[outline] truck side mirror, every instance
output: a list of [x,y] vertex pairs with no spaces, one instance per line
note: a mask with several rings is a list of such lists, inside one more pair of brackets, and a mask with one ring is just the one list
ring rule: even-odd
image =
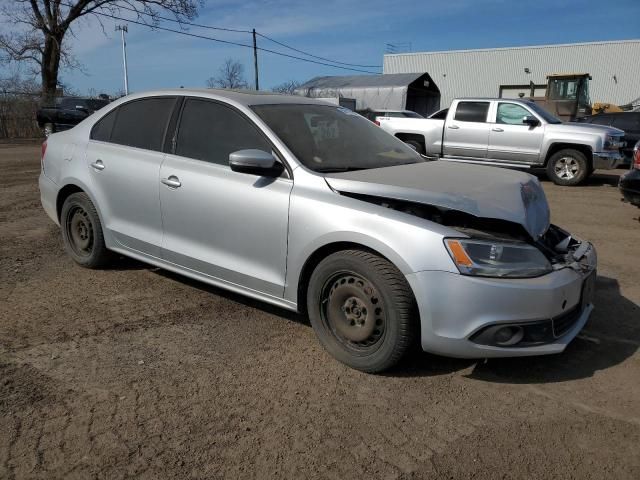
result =
[[522,123],[527,125],[531,127],[535,127],[540,125],[540,121],[534,116],[530,115],[523,117]]

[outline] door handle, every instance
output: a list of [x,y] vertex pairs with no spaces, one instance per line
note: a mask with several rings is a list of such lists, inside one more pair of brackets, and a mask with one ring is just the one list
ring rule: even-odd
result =
[[456,125],[449,125],[448,128],[451,129],[459,129],[460,127]]
[[495,127],[497,128],[492,128],[492,131],[497,132],[501,132],[505,131],[501,128]]
[[90,165],[95,169],[99,171],[101,171],[105,169],[105,165],[103,164],[102,160],[98,159]]
[[161,182],[171,188],[177,188],[181,186],[181,182],[179,181],[178,177],[172,175],[167,178],[165,178],[161,179]]

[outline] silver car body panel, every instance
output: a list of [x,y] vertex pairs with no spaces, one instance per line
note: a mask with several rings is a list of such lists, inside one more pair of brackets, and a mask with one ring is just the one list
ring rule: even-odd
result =
[[[338,245],[342,248],[366,247],[387,258],[406,276],[419,305],[422,347],[428,351],[457,356],[495,356],[526,355],[561,351],[587,320],[591,306],[585,306],[582,320],[564,337],[543,347],[503,348],[481,347],[467,340],[470,333],[483,324],[507,319],[515,321],[552,316],[576,303],[587,271],[569,265],[538,278],[517,280],[480,279],[461,275],[443,245],[445,237],[466,236],[453,228],[341,193],[351,192],[405,199],[462,211],[482,217],[498,218],[521,224],[535,237],[549,225],[546,201],[537,181],[527,174],[505,170],[477,168],[437,162],[374,170],[324,175],[306,169],[249,106],[258,103],[318,104],[323,102],[305,98],[270,95],[258,95],[210,90],[170,90],[128,96],[113,103],[72,129],[50,136],[39,182],[43,207],[52,220],[59,224],[59,195],[64,188],[85,190],[93,202],[103,225],[107,248],[170,271],[292,310],[302,310],[299,283],[306,264],[315,253]],[[289,178],[265,179],[220,166],[168,154],[148,152],[89,140],[90,127],[109,111],[130,100],[152,95],[178,95],[204,97],[227,103],[244,113],[269,138],[290,172]],[[173,189],[160,181],[174,174],[182,185]],[[105,168],[100,170],[92,166],[99,157]],[[467,299],[463,302],[451,302],[452,295]]]

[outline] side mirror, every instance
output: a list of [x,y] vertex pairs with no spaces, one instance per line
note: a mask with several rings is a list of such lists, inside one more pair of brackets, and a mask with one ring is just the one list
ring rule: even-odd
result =
[[540,121],[534,116],[531,115],[523,117],[522,123],[530,126],[531,127],[535,127],[540,125]]
[[229,155],[229,163],[232,171],[267,177],[276,177],[280,176],[285,167],[270,153],[261,150],[253,149],[246,149],[233,152]]

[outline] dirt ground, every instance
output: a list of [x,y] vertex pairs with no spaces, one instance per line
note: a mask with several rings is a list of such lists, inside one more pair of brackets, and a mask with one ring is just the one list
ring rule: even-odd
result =
[[615,186],[619,172],[602,172],[581,188],[561,188],[543,180],[552,208],[552,221],[596,244],[600,262],[596,309],[584,332],[560,356],[482,361],[456,360],[416,353],[388,375],[370,376],[344,367],[323,352],[305,318],[124,259],[109,269],[95,272],[77,267],[63,252],[59,231],[40,208],[38,188],[39,145],[0,145],[0,478],[145,478],[414,478],[576,478],[640,479],[640,210],[623,203]]

